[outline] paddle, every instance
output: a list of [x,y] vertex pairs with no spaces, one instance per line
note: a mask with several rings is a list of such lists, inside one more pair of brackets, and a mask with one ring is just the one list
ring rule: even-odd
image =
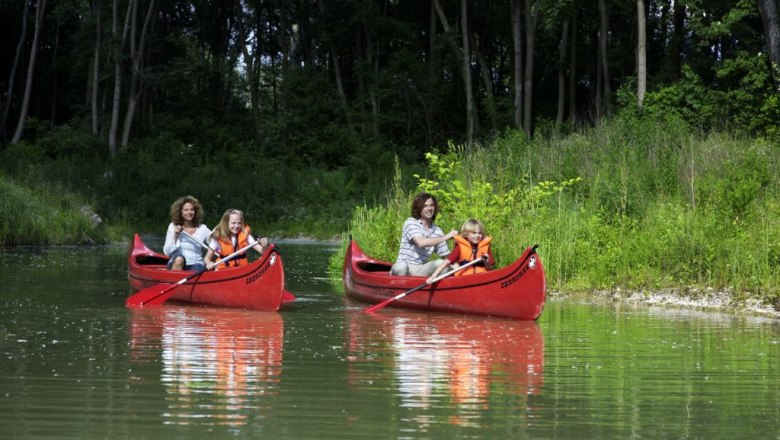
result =
[[[191,279],[207,271],[203,270],[194,273],[173,284],[161,283],[141,290],[127,299],[126,306],[131,307],[140,307],[148,305],[158,305],[164,303],[172,294],[174,288],[185,283]],[[245,247],[236,251],[224,258],[217,261],[214,268],[234,258],[257,244],[255,241]]]
[[435,278],[429,283],[427,282],[419,286],[383,301],[382,302],[367,308],[362,312],[366,313],[373,313],[383,308],[389,304],[410,294],[438,281],[462,270],[467,267],[474,265],[485,260],[487,257],[485,254],[482,258],[474,260],[458,267]]
[[207,250],[211,250],[216,254],[217,254],[216,250],[215,250],[203,242],[201,242],[196,239],[187,233],[186,231],[182,230],[180,233],[184,235],[185,237],[190,239],[193,242],[199,245],[204,249]]

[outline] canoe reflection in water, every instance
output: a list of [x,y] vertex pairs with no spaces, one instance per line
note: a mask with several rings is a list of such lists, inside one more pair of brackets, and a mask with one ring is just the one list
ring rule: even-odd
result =
[[283,334],[283,319],[276,313],[237,309],[176,307],[133,310],[131,329],[131,353],[133,361],[141,364],[162,359],[161,382],[167,394],[168,407],[164,416],[172,424],[203,423],[211,418],[211,423],[238,426],[246,424],[248,418],[262,418],[270,404],[257,396],[277,394],[282,364]]
[[[349,384],[355,387],[375,386],[385,380],[391,380],[389,387],[398,389],[399,406],[420,409],[451,407],[455,410],[448,416],[451,423],[476,425],[476,413],[489,407],[491,399],[511,398],[526,402],[528,395],[540,394],[543,383],[544,341],[542,333],[536,322],[441,314],[424,314],[394,309],[392,313],[380,314],[351,313],[348,318]],[[419,422],[426,423],[432,417],[418,413]]]

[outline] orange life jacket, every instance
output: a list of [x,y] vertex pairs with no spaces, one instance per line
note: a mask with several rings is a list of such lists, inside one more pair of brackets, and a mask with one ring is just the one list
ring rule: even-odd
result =
[[[456,235],[454,239],[460,250],[460,260],[458,263],[461,265],[471,262],[489,253],[490,248],[489,244],[493,237],[484,237],[475,248],[470,242],[460,235]],[[486,272],[487,270],[483,264],[475,264],[463,270],[456,272],[454,276],[473,274]]]
[[[220,259],[228,256],[240,249],[245,248],[248,244],[248,237],[251,233],[251,229],[247,226],[245,226],[244,230],[238,234],[236,246],[234,247],[231,239],[217,238],[217,241],[220,246],[220,251],[219,255]],[[229,267],[237,267],[246,265],[249,263],[246,252],[243,253],[234,257],[229,261],[218,266],[217,269]]]

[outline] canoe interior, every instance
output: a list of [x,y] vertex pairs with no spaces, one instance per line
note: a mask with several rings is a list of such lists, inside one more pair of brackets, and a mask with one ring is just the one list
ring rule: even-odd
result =
[[376,273],[381,272],[389,272],[392,266],[389,264],[380,262],[372,261],[360,261],[357,265],[360,269],[368,272],[372,272]]

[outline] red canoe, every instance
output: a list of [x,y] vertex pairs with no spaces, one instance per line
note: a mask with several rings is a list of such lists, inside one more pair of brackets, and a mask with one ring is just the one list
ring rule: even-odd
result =
[[[536,320],[544,308],[546,285],[544,271],[535,247],[529,248],[513,263],[500,269],[478,274],[445,278],[438,282],[420,289],[389,304],[389,306],[432,311],[507,317],[523,320]],[[389,274],[391,263],[374,259],[365,255],[357,243],[351,240],[343,265],[343,282],[346,295],[368,303],[377,304],[426,283],[426,278],[413,276],[394,276]]]
[[[259,258],[248,265],[235,268],[207,271],[176,287],[171,297],[172,301],[269,311],[277,311],[283,303],[294,300],[294,296],[285,290],[285,276],[281,254],[271,243]],[[194,273],[186,271],[166,270],[168,257],[149,249],[143,242],[139,235],[135,233],[132,247],[128,256],[128,279],[134,292],[159,284],[173,284]]]

